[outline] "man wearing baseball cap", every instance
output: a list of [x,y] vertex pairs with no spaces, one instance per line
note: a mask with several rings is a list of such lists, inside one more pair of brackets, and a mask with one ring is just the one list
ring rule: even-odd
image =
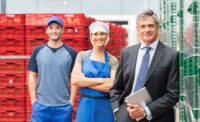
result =
[[32,112],[30,121],[33,122],[72,122],[73,103],[74,105],[73,100],[70,100],[70,92],[69,88],[70,74],[72,70],[76,56],[76,51],[72,48],[61,41],[61,36],[63,33],[63,23],[60,18],[56,16],[52,16],[47,20],[46,25],[46,33],[49,37],[49,41],[45,44],[36,47],[31,56],[29,62],[28,66],[29,74],[29,89],[32,106]]

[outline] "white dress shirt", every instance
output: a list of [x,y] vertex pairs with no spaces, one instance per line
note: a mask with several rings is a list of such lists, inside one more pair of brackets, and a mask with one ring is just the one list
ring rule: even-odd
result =
[[[158,39],[151,44],[149,45],[145,45],[142,41],[138,52],[136,64],[135,75],[134,81],[132,89],[132,91],[134,91],[136,83],[136,80],[138,77],[139,72],[143,57],[144,53],[145,55],[146,49],[145,47],[147,46],[151,47],[151,49],[149,53],[150,53],[150,59],[148,68],[149,66],[150,68],[151,62],[152,60],[156,49],[158,44]],[[151,112],[150,111],[146,105],[144,108],[144,109],[146,113],[147,117],[146,115],[147,120],[151,120],[152,118]]]

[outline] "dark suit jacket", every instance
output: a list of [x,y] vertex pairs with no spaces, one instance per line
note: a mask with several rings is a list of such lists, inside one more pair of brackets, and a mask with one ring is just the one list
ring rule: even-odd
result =
[[[159,41],[157,48],[155,52],[148,71],[147,77],[145,81],[145,86],[153,100],[154,101],[147,105],[151,113],[153,118],[150,122],[174,122],[174,115],[173,106],[178,102],[179,88],[178,80],[179,76],[178,59],[178,52]],[[126,103],[124,103],[124,99],[131,93],[132,87],[134,80],[136,60],[137,60],[137,55],[140,45],[140,44],[126,48],[121,52],[121,56],[119,64],[113,86],[110,91],[111,100],[111,104],[113,109],[119,108],[117,115],[117,122],[136,122],[130,118],[126,109]],[[139,122],[148,122],[145,117]]]

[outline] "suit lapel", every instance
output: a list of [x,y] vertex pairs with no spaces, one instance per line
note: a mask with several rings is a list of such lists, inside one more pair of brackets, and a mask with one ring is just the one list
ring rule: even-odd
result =
[[151,62],[150,68],[149,68],[147,76],[145,80],[145,85],[147,81],[150,77],[153,71],[155,70],[156,66],[158,66],[159,62],[161,62],[161,57],[163,56],[164,52],[164,46],[159,40],[158,46],[154,54],[154,56]]

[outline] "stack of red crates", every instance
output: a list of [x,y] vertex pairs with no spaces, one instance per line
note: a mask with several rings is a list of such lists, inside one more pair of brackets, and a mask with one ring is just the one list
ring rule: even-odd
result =
[[[30,97],[28,85],[28,72],[26,69],[25,73],[25,77],[26,75],[25,80],[25,87],[26,85],[25,92],[25,105],[26,109],[25,110],[26,122],[30,122],[30,118],[32,110],[32,107]],[[26,60],[25,63],[25,68],[27,68],[27,65],[29,60]]]
[[0,60],[0,109],[0,122],[25,122],[25,61],[22,59],[17,59],[15,60],[11,59],[8,59],[4,60]]
[[24,36],[24,27],[25,15],[21,14],[0,14],[0,46],[0,55],[24,55],[24,47],[25,43]]
[[[5,59],[1,58],[0,61],[0,122],[25,122],[25,64],[24,59]],[[24,33],[24,29],[25,15],[19,14],[12,15],[10,14],[0,14],[0,54],[2,57],[11,56],[21,56],[25,54],[24,45],[25,47]]]
[[107,47],[108,52],[109,52],[115,56],[119,59],[120,53],[122,49],[123,48],[125,47],[127,43],[126,42],[127,33],[125,29],[120,25],[115,24],[111,23],[109,23],[110,33],[110,41],[108,43],[106,47]]

